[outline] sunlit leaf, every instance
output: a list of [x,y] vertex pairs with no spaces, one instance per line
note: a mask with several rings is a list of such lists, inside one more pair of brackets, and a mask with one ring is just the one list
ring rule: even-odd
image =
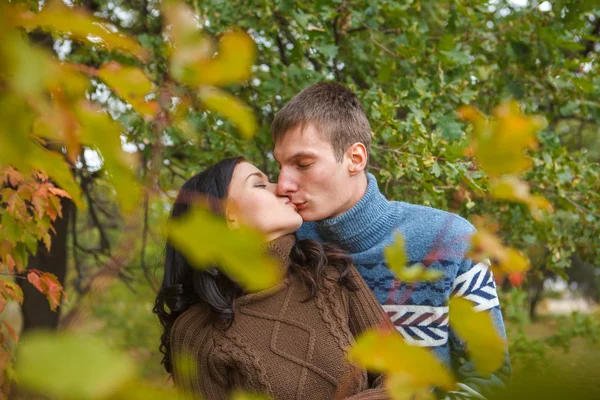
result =
[[472,106],[466,106],[459,109],[459,116],[473,124],[474,130],[471,146],[477,162],[488,175],[495,177],[507,174],[519,174],[529,169],[532,163],[529,157],[525,154],[525,150],[534,148],[537,144],[536,133],[545,126],[545,120],[537,116],[532,117],[522,114],[517,103],[509,102],[499,106],[494,110],[493,117],[488,119]]
[[253,231],[243,228],[239,230],[230,230],[225,221],[213,215],[205,209],[200,207],[194,207],[187,216],[169,223],[168,228],[168,239],[178,250],[182,252],[193,266],[199,268],[209,267],[211,263],[216,263],[226,274],[249,290],[256,291],[270,287],[277,283],[282,277],[282,272],[274,260],[267,256],[264,250],[265,240],[263,236]]
[[230,31],[223,34],[218,43],[216,57],[214,53],[215,48],[210,37],[202,33],[197,15],[186,5],[182,2],[176,1],[166,1],[163,5],[163,13],[167,22],[166,27],[172,45],[171,64],[171,72],[177,80],[192,86],[208,85],[221,86],[243,82],[249,79],[252,73],[251,68],[256,58],[256,47],[251,37],[242,31]]
[[65,399],[97,399],[104,398],[113,393],[122,385],[134,376],[135,367],[132,361],[126,357],[109,349],[101,341],[66,333],[39,333],[28,334],[23,337],[17,351],[15,368],[20,387],[56,398]]
[[385,380],[385,386],[389,395],[391,400],[433,400],[437,398],[434,392],[429,387],[423,387],[413,386],[410,381],[405,375],[389,374]]
[[526,272],[530,267],[530,262],[523,254],[515,249],[504,246],[499,238],[492,232],[482,226],[478,226],[477,231],[471,237],[470,242],[471,246],[467,256],[478,262],[491,260],[494,269],[494,273],[498,275],[509,274],[515,272]]
[[147,59],[148,53],[138,42],[117,30],[112,24],[94,17],[82,8],[68,8],[62,1],[52,0],[38,13],[33,13],[29,11],[20,10],[14,14],[14,24],[32,30],[38,28],[67,35],[74,39],[90,42],[95,46],[100,46],[110,50],[117,49],[133,55],[143,60]]
[[419,263],[409,266],[407,265],[408,261],[405,250],[404,239],[400,233],[395,233],[395,241],[384,249],[384,253],[388,266],[400,281],[412,283],[419,282],[434,281],[443,277],[444,273],[441,271],[430,269]]
[[134,67],[124,66],[114,61],[111,61],[101,67],[98,71],[98,76],[124,100],[130,104],[139,113],[146,118],[150,119],[154,117],[158,111],[158,105],[156,101],[152,100],[146,101],[145,97],[153,91],[153,85],[142,70]]
[[490,188],[490,195],[497,199],[512,201],[526,204],[529,208],[534,218],[539,219],[542,217],[541,210],[552,212],[553,208],[550,202],[542,196],[538,195],[532,195],[529,190],[529,185],[525,182],[514,176],[508,175],[492,181]]
[[506,355],[506,343],[499,335],[491,316],[488,312],[478,312],[474,310],[474,304],[468,300],[458,297],[452,297],[449,303],[449,322],[451,327],[467,345],[467,351],[476,368],[482,375],[487,376],[491,374],[501,367],[504,362]]
[[257,127],[257,122],[251,108],[246,105],[237,98],[221,90],[214,88],[202,88],[199,92],[200,98],[204,107],[209,110],[225,117],[236,125],[241,135],[246,138],[250,138],[255,134]]
[[409,388],[420,388],[435,386],[451,391],[455,385],[454,379],[448,369],[437,359],[433,353],[422,347],[412,346],[406,343],[402,337],[395,331],[371,330],[360,335],[348,353],[348,358],[362,367],[372,371],[396,375],[396,379],[402,379]]
[[202,60],[188,67],[185,75],[184,82],[191,85],[206,85],[223,86],[248,80],[251,76],[252,72],[251,68],[255,61],[256,57],[256,47],[251,37],[247,34],[241,31],[233,31],[223,34],[219,41],[218,52],[216,57]]

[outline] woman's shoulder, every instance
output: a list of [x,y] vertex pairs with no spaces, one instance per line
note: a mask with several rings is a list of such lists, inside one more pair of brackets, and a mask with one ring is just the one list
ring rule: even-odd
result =
[[171,331],[171,338],[172,342],[177,341],[187,341],[197,336],[203,332],[211,331],[214,325],[210,322],[212,318],[212,313],[209,306],[206,304],[196,304],[191,306],[176,319]]

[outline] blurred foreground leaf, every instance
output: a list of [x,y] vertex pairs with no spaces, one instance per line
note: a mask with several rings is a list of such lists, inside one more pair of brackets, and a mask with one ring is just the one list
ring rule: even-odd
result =
[[236,97],[216,88],[203,88],[198,92],[203,105],[209,110],[225,117],[235,124],[243,137],[248,139],[252,137],[256,131],[257,127],[257,123],[252,109],[242,102]]
[[523,203],[528,206],[534,218],[539,219],[541,218],[541,210],[552,212],[553,208],[549,201],[542,196],[538,195],[532,195],[529,189],[529,185],[525,182],[514,176],[508,175],[492,181],[490,189],[490,195],[495,198],[505,200]]
[[233,279],[250,291],[257,291],[271,287],[281,279],[283,273],[275,261],[264,252],[265,240],[263,236],[256,232],[245,228],[238,230],[230,230],[225,221],[201,207],[194,207],[189,214],[168,224],[167,231],[168,239],[178,250],[182,252],[193,266],[199,268],[210,267],[213,262]]
[[407,265],[408,261],[405,249],[404,241],[403,237],[400,233],[396,233],[394,243],[384,249],[384,254],[388,265],[390,269],[400,281],[409,283],[435,281],[443,277],[444,275],[442,271],[430,269],[419,263],[409,266]]
[[467,351],[477,370],[484,376],[488,376],[501,367],[506,357],[506,343],[498,334],[493,322],[490,314],[486,312],[476,312],[471,301],[458,297],[453,297],[449,303],[449,321],[451,328],[467,343]]
[[17,350],[15,369],[19,385],[28,390],[61,399],[97,399],[105,397],[115,392],[122,385],[134,376],[135,370],[133,362],[126,357],[109,349],[100,341],[90,338],[83,338],[72,334],[62,333],[42,333],[38,332],[24,336]]
[[158,113],[158,104],[155,100],[146,101],[145,97],[153,91],[153,85],[142,70],[134,67],[124,66],[114,61],[112,61],[103,65],[98,71],[98,76],[125,101],[132,105],[133,109],[147,119],[151,119]]
[[491,231],[481,226],[477,223],[477,232],[472,235],[470,241],[471,247],[467,256],[478,262],[489,262],[486,260],[491,260],[493,269],[495,274],[500,275],[526,272],[530,267],[530,263],[529,259],[516,249],[504,246],[498,237]]
[[376,331],[372,330],[364,333],[357,338],[356,342],[348,352],[348,358],[362,367],[372,371],[395,375],[395,388],[401,379],[408,388],[426,388],[432,386],[437,386],[448,391],[453,389],[455,385],[451,372],[438,360],[434,354],[425,348],[409,345],[403,339],[396,331]]
[[94,17],[82,8],[69,8],[62,1],[52,0],[38,13],[23,11],[15,12],[13,24],[32,30],[39,28],[53,32],[67,35],[74,39],[90,42],[96,46],[100,46],[109,50],[116,49],[129,53],[144,61],[148,55],[145,49],[133,39],[119,32],[112,24]]
[[489,119],[472,106],[466,106],[459,109],[459,116],[464,120],[471,122],[474,128],[472,144],[473,155],[480,166],[489,176],[496,177],[507,174],[519,174],[530,169],[532,163],[529,157],[525,154],[525,150],[535,148],[537,144],[536,133],[545,126],[544,118],[526,116],[522,114],[517,102],[507,102],[497,107],[493,113],[493,117]]

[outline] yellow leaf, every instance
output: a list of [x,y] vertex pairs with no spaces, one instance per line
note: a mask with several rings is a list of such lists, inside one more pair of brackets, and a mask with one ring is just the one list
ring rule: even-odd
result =
[[221,115],[233,122],[237,127],[243,137],[247,138],[251,138],[254,134],[257,128],[257,122],[251,108],[244,104],[237,98],[219,89],[206,87],[199,90],[199,95],[204,107],[210,111]]
[[93,104],[83,100],[76,107],[76,113],[80,123],[80,137],[82,142],[98,149],[103,159],[103,167],[107,170],[109,182],[114,186],[121,209],[128,214],[133,211],[140,205],[141,193],[141,188],[131,168],[127,154],[122,150],[120,138],[121,126],[108,115],[100,110]]
[[156,101],[146,101],[145,97],[154,90],[153,85],[143,72],[138,68],[121,65],[114,60],[103,65],[98,71],[98,76],[118,95],[127,102],[139,113],[148,120],[152,118],[158,113],[158,105]]
[[388,266],[400,281],[411,283],[419,282],[434,281],[443,277],[444,273],[441,271],[430,269],[419,263],[409,266],[407,265],[408,261],[406,254],[403,236],[398,231],[395,235],[395,242],[384,249],[384,253]]
[[396,380],[401,379],[409,388],[423,388],[435,386],[451,391],[455,386],[455,382],[449,370],[437,359],[433,353],[422,347],[412,346],[406,343],[400,335],[395,331],[370,330],[360,335],[348,353],[349,360],[368,370],[394,375]]
[[497,199],[505,200],[523,203],[527,205],[534,218],[539,219],[542,217],[541,210],[552,212],[553,210],[551,203],[541,195],[531,195],[528,184],[516,177],[511,175],[507,175],[497,179],[492,180],[490,188],[490,195]]
[[29,11],[21,10],[14,13],[13,24],[31,30],[38,28],[67,35],[74,39],[91,42],[94,46],[99,46],[109,49],[117,49],[131,54],[142,60],[147,60],[148,52],[135,40],[121,33],[110,23],[94,17],[81,8],[70,8],[58,0],[53,0],[46,5],[41,12],[36,14]]
[[500,239],[491,232],[483,227],[478,227],[477,232],[470,237],[471,247],[467,256],[476,261],[483,261],[488,259],[492,261],[495,273],[506,274],[516,272],[523,272],[529,269],[530,263],[528,259],[518,251],[514,249],[506,247],[501,243]]
[[434,392],[432,392],[430,388],[424,387],[413,387],[407,379],[405,375],[390,374],[385,379],[385,387],[389,395],[392,400],[433,400],[437,398]]
[[468,352],[477,370],[484,376],[488,376],[501,367],[505,360],[506,354],[506,343],[499,335],[494,325],[491,315],[487,312],[478,312],[474,310],[473,303],[463,298],[457,297],[453,297],[449,303],[449,322],[452,329],[457,333],[460,338],[466,342]]
[[526,116],[522,114],[516,102],[507,102],[497,107],[493,113],[493,118],[487,119],[476,109],[469,106],[459,109],[459,116],[473,124],[474,130],[471,147],[477,162],[486,173],[493,177],[509,174],[518,174],[530,169],[532,163],[529,157],[525,154],[525,150],[535,148],[537,143],[536,133],[545,126],[544,118]]
[[194,207],[187,216],[170,222],[167,227],[168,239],[177,249],[183,253],[192,265],[197,268],[211,267],[210,263],[215,263],[230,277],[250,291],[257,291],[271,287],[277,283],[282,277],[282,271],[274,260],[264,252],[265,238],[257,232],[244,228],[237,230],[230,230],[224,220],[212,214],[204,208]]
[[256,57],[256,48],[254,42],[250,36],[244,32],[240,31],[232,31],[224,34],[219,41],[218,53],[216,57],[201,60],[189,66],[189,72],[186,76],[185,83],[192,85],[204,85],[223,86],[248,80],[251,76],[252,72],[251,68],[255,61]]
[[256,58],[256,47],[251,37],[242,31],[232,31],[224,33],[219,40],[216,57],[213,41],[201,31],[199,19],[189,7],[178,1],[167,1],[163,4],[162,11],[166,21],[166,32],[171,44],[171,72],[176,79],[191,86],[209,85],[214,86],[221,86],[243,82],[250,78],[252,72],[251,68]]

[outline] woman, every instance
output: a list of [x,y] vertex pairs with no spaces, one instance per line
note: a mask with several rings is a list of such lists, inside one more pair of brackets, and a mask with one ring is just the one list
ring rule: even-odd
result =
[[[345,353],[355,337],[368,328],[380,326],[393,330],[391,322],[346,255],[333,247],[309,240],[297,242],[293,233],[301,226],[302,219],[289,199],[275,195],[275,186],[256,167],[239,157],[224,160],[188,180],[183,186],[172,209],[171,218],[181,217],[199,197],[208,198],[212,211],[226,219],[231,230],[246,224],[263,233],[269,241],[265,248],[278,259],[280,268],[285,269],[285,280],[273,287],[258,293],[245,293],[241,287],[216,268],[201,270],[190,267],[184,256],[168,243],[163,283],[156,300],[154,309],[164,328],[160,346],[166,371],[173,374],[176,385],[186,391],[207,399],[226,399],[231,391],[235,389],[264,393],[276,399],[331,399],[336,398],[369,399],[387,398],[381,384],[381,377],[369,376],[346,360]],[[179,361],[186,358],[193,363],[191,370]]]

